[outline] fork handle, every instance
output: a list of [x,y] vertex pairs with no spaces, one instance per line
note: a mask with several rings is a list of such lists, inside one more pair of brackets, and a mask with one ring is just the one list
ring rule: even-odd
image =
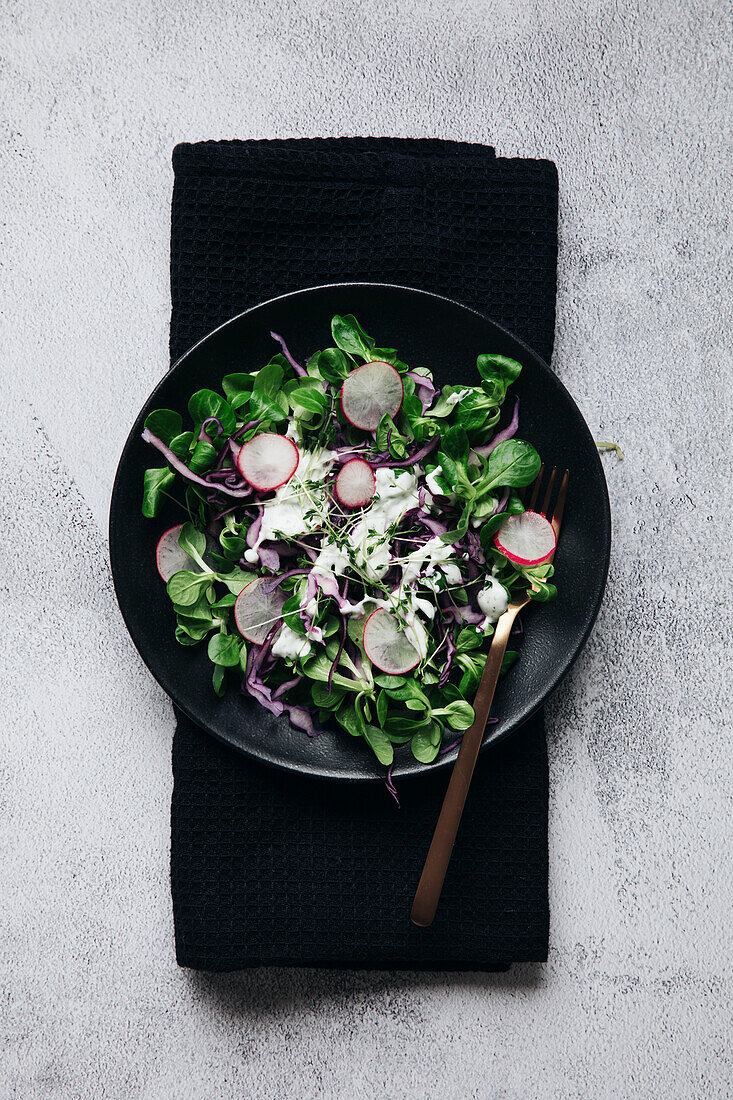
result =
[[477,758],[480,748],[512,626],[517,612],[512,607],[499,618],[474,703],[475,717],[474,723],[464,734],[414,899],[410,919],[414,925],[428,927],[434,919]]

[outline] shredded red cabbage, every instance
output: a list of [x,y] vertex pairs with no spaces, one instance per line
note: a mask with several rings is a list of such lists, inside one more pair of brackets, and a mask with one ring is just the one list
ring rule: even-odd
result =
[[430,531],[435,536],[439,536],[447,533],[448,529],[447,525],[439,521],[434,519],[430,516],[421,508],[417,512],[417,518],[420,524]]
[[387,467],[394,468],[403,468],[412,466],[424,459],[438,446],[440,439],[437,435],[431,440],[425,444],[417,451],[403,460],[397,461],[393,459],[388,455],[384,457],[380,456],[374,459],[367,460],[373,468]]
[[215,416],[210,416],[204,420],[198,437],[198,441],[206,441],[211,442],[211,439],[207,431],[207,428],[210,423],[216,423],[218,430],[216,435],[221,435],[223,432],[223,427],[220,420]]
[[469,565],[473,562],[477,563],[478,565],[485,564],[485,557],[479,536],[476,531],[469,529],[466,535],[466,544],[469,557]]
[[287,571],[267,581],[264,587],[263,591],[270,594],[281,584],[287,579],[297,575],[304,575],[309,573],[309,570],[302,568],[296,568]]
[[232,446],[233,453],[238,453],[238,450],[234,451],[233,441],[234,441],[240,436],[244,434],[249,430],[257,426],[262,423],[261,419],[257,420],[250,420],[244,424],[234,432],[230,438],[230,446]]
[[279,685],[273,692],[273,699],[277,699],[302,682],[303,678],[302,674],[288,680]]
[[273,572],[277,572],[280,567],[280,558],[278,552],[271,547],[261,544],[258,548],[258,553],[260,562],[265,569],[269,569]]
[[258,537],[262,524],[264,507],[261,507],[256,518],[253,521],[248,529],[245,541],[250,548],[254,547]]
[[250,495],[251,491],[250,486],[246,490],[232,489],[225,485],[213,485],[189,469],[161,439],[152,433],[149,428],[145,428],[142,433],[142,439],[156,448],[163,455],[170,466],[188,480],[209,490],[213,489],[217,492],[238,499],[242,499]]
[[471,625],[478,625],[484,621],[485,616],[480,613],[469,606],[457,606],[452,604],[441,608],[442,617],[461,623]]
[[322,731],[316,727],[310,712],[306,707],[298,705],[289,704],[285,704],[285,709],[288,713],[292,725],[304,731],[308,736],[313,737],[318,736]]
[[445,664],[438,681],[438,687],[442,688],[447,682],[453,665],[453,661],[457,651],[457,648],[453,636],[452,631],[448,630],[446,634],[447,651]]
[[406,376],[412,379],[415,385],[420,391],[418,395],[421,401],[423,413],[429,409],[438,391],[431,379],[425,376],[412,371],[408,371]]
[[497,433],[489,443],[474,448],[475,453],[486,457],[501,443],[513,438],[519,426],[519,398],[515,398],[515,404],[513,414],[509,424],[504,429]]
[[501,497],[497,502],[495,506],[493,514],[498,516],[505,508],[509,498],[509,489],[505,489]]
[[395,802],[398,809],[402,808],[401,807],[396,787],[393,781],[392,775],[393,765],[390,765],[387,770],[385,780],[385,785],[386,789]]
[[302,376],[306,376],[307,374],[306,370],[294,359],[289,350],[283,337],[271,331],[270,335],[274,340],[280,344],[283,354],[298,375]]

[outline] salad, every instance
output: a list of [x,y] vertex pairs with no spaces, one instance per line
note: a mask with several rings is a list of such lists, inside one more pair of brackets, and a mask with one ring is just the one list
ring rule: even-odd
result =
[[[201,388],[188,402],[189,425],[176,410],[159,409],[147,416],[142,437],[166,461],[144,472],[143,515],[155,518],[166,495],[184,507],[183,521],[163,532],[157,545],[156,564],[176,613],[175,638],[183,645],[206,643],[213,670],[213,690],[221,696],[235,682],[264,707],[313,737],[327,724],[365,741],[382,765],[391,766],[396,746],[407,744],[416,759],[427,764],[448,748],[475,719],[471,702],[481,676],[495,623],[514,596],[543,601],[555,597],[551,559],[556,539],[546,518],[524,508],[518,491],[537,477],[541,460],[533,445],[517,438],[519,402],[516,398],[504,428],[497,427],[508,389],[521,373],[520,363],[500,355],[478,355],[476,385],[438,387],[425,365],[408,366],[393,348],[378,347],[351,314],[331,319],[332,346],[311,354],[304,365],[295,359],[281,336],[271,333],[280,350],[261,368],[225,375],[219,392]],[[517,657],[508,651],[505,668]]]

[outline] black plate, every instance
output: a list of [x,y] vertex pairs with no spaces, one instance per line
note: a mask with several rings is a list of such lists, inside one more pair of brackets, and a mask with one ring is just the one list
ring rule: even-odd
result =
[[[312,351],[330,345],[330,319],[334,313],[354,313],[379,345],[396,347],[409,365],[431,367],[437,383],[476,383],[475,360],[479,353],[501,353],[519,360],[525,369],[514,390],[520,398],[520,436],[535,444],[546,464],[570,468],[571,474],[564,526],[555,561],[558,600],[526,610],[519,660],[498,687],[493,710],[500,722],[488,728],[485,745],[503,738],[529,718],[564,677],[588,637],[603,597],[610,554],[610,511],[605,479],[594,441],[574,401],[546,364],[530,349],[494,323],[466,307],[427,292],[381,284],[340,284],[300,290],[254,307],[215,330],[181,357],[151,394],[130,433],[117,470],[110,508],[110,554],[116,593],[129,632],[146,665],[173,701],[201,727],[243,752],[282,767],[321,776],[354,780],[381,779],[383,772],[364,743],[337,729],[311,739],[232,688],[221,701],[211,690],[211,667],[204,645],[183,648],[174,639],[174,613],[153,561],[159,533],[182,518],[172,505],[155,520],[144,519],[140,509],[144,468],[159,464],[157,454],[140,440],[144,419],[153,408],[168,407],[186,414],[188,397],[200,387],[219,388],[223,374],[258,368],[277,350],[268,333],[281,332],[296,357],[304,360]],[[445,766],[454,760],[456,750],[428,766],[415,761],[407,746],[396,751],[395,778]]]

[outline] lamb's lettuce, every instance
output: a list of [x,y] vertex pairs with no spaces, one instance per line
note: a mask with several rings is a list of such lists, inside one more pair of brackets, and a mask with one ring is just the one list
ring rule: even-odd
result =
[[[305,706],[319,721],[365,742],[382,765],[390,767],[400,746],[409,744],[413,757],[426,764],[436,759],[446,738],[469,728],[474,720],[472,703],[485,663],[494,627],[477,610],[476,594],[487,571],[514,596],[542,602],[555,597],[552,564],[526,568],[511,563],[494,545],[494,535],[508,518],[525,510],[520,491],[537,477],[541,460],[532,444],[514,437],[516,415],[497,437],[495,433],[507,392],[522,370],[514,359],[492,354],[478,356],[476,385],[435,387],[427,367],[410,370],[394,348],[380,346],[350,314],[331,319],[333,345],[302,358],[305,371],[284,348],[256,370],[245,364],[222,378],[221,391],[200,388],[188,402],[189,424],[175,409],[154,410],[145,427],[196,477],[189,477],[178,497],[173,493],[183,481],[170,464],[145,471],[142,514],[155,517],[167,499],[179,499],[187,514],[177,541],[192,563],[169,578],[166,588],[176,615],[175,637],[183,645],[206,643],[215,694],[224,695],[228,682],[245,679],[247,688],[274,712]],[[263,502],[254,492],[234,501],[221,494],[222,482],[243,485],[235,463],[238,447],[259,432],[284,433],[291,423],[302,449],[331,448],[342,462],[353,455],[418,476],[419,501],[387,532],[394,549],[385,578],[364,575],[352,544],[355,525],[365,513],[345,511],[332,502],[332,474],[301,486],[313,524],[298,535],[278,537],[261,560],[251,562],[252,526],[258,522]],[[372,665],[363,644],[365,618],[375,607],[388,605],[398,615],[413,614],[410,601],[418,595],[433,611],[421,619],[428,643],[416,670],[392,676]],[[399,370],[404,390],[401,408],[393,417],[385,414],[372,435],[345,422],[339,407],[339,391],[351,369],[381,359]],[[304,650],[300,657],[276,659],[269,648],[278,632],[276,623],[265,647],[247,644],[236,628],[235,599],[254,577],[274,575],[283,594],[282,619]],[[438,530],[462,581],[451,584],[439,567],[430,574],[432,586],[405,591],[400,579],[406,555],[434,538]],[[343,574],[313,574],[313,557],[325,541],[336,545],[350,563]],[[504,671],[518,658],[513,650],[504,657]],[[361,602],[365,614],[350,613]]]

